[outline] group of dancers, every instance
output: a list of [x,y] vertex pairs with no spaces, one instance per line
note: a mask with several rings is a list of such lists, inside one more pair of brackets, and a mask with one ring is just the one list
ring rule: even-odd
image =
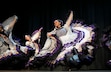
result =
[[15,15],[7,19],[2,23],[0,25],[0,65],[0,69],[8,69],[6,68],[12,69],[9,67],[15,68],[15,69],[19,66],[24,68],[39,67],[44,65],[53,68],[58,65],[61,64],[70,68],[72,67],[76,67],[80,66],[84,64],[88,65],[94,61],[95,57],[94,50],[95,52],[96,47],[95,42],[94,44],[96,34],[95,32],[95,28],[97,28],[93,25],[89,25],[85,24],[81,21],[77,20],[74,21],[73,16],[73,11],[71,11],[65,23],[62,20],[58,19],[54,20],[54,24],[55,28],[50,32],[47,32],[47,38],[43,47],[41,48],[40,42],[41,40],[41,34],[43,27],[40,28],[36,30],[30,35],[31,34],[27,35],[24,36],[26,41],[25,44],[26,45],[23,45],[17,40],[13,38],[13,33],[12,33],[14,25],[16,24],[18,17]]

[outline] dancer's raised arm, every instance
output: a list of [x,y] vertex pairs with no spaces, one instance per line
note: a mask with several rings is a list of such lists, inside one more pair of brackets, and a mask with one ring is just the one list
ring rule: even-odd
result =
[[66,21],[65,25],[70,26],[71,23],[73,19],[73,11],[71,11],[69,16],[67,20]]

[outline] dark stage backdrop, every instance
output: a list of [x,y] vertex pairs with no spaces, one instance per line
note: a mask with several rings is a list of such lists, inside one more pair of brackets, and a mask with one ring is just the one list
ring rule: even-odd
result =
[[[41,28],[39,27],[43,27],[41,41],[41,45],[43,46],[46,39],[46,33],[54,28],[53,23],[54,19],[61,19],[65,22],[69,14],[70,10],[73,10],[74,12],[74,20],[76,19],[80,19],[85,21],[86,24],[91,25],[89,24],[94,24],[98,29],[98,33],[97,40],[98,46],[100,42],[100,40],[99,42],[103,29],[106,28],[111,25],[111,5],[110,0],[75,0],[35,0],[27,1],[27,0],[23,2],[24,1],[14,0],[16,1],[6,2],[8,1],[0,2],[0,22],[2,23],[4,20],[13,15],[17,15],[18,16],[18,20],[13,30],[13,34],[17,37],[21,39],[24,44],[24,35],[26,34],[30,34],[35,30]],[[98,47],[98,48],[96,51],[96,58],[94,62],[89,66],[84,66],[80,69],[83,70],[88,70],[92,69],[97,70],[102,70],[109,69],[111,68],[107,67],[106,62],[107,60],[111,59],[111,51],[110,51],[106,48],[102,47]],[[58,68],[59,71],[62,68]]]

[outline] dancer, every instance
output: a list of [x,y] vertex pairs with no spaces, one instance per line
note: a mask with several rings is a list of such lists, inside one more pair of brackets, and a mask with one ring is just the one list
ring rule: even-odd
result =
[[[42,26],[39,30],[35,30],[32,34],[32,36],[28,35],[25,35],[25,39],[27,40],[25,44],[27,46],[31,47],[35,50],[34,55],[34,56],[32,56],[29,60],[29,61],[33,60],[36,55],[38,54],[40,50],[40,46],[39,46],[41,35],[41,30],[43,29]],[[37,40],[38,40],[38,41],[37,42]]]
[[0,39],[1,37],[0,41],[2,44],[1,48],[0,46],[1,51],[0,49],[1,53],[1,56],[0,54],[1,58],[4,56],[8,56],[9,53],[9,55],[13,54],[17,54],[19,52],[16,51],[16,47],[13,43],[11,39],[12,38],[11,34],[12,36],[12,31],[15,24],[17,20],[18,19],[16,15],[15,15],[11,17],[10,17],[3,22],[0,26]]
[[[78,52],[82,52],[82,44],[86,43],[87,42],[91,42],[92,40],[93,34],[94,36],[93,28],[89,26],[85,26],[80,23],[82,22],[78,23],[71,23],[73,15],[73,13],[71,13],[67,21],[66,20],[66,24],[65,23],[64,28],[66,26],[66,31],[62,32],[58,31],[59,32],[55,32],[59,38],[59,39],[62,43],[63,48],[60,53],[55,60],[51,61],[51,64],[54,64],[62,60],[64,60],[65,54],[69,53],[70,52],[75,48],[76,48]],[[47,33],[49,34],[47,35],[52,37],[52,34],[51,33]],[[64,35],[63,36],[59,36],[62,34],[64,33]],[[60,27],[59,23],[58,26]]]
[[[102,36],[101,42],[101,46],[108,49],[109,50],[111,50],[111,26],[108,26],[108,27],[104,29]],[[111,69],[111,59],[110,59],[106,62],[107,64]]]

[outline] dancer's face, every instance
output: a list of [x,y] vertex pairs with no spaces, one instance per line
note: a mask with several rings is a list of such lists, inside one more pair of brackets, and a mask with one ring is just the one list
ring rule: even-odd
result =
[[54,26],[56,27],[60,27],[61,25],[61,23],[57,20],[54,21]]
[[31,41],[31,37],[29,35],[25,35],[25,40]]
[[0,32],[3,32],[4,30],[2,26],[0,26]]

